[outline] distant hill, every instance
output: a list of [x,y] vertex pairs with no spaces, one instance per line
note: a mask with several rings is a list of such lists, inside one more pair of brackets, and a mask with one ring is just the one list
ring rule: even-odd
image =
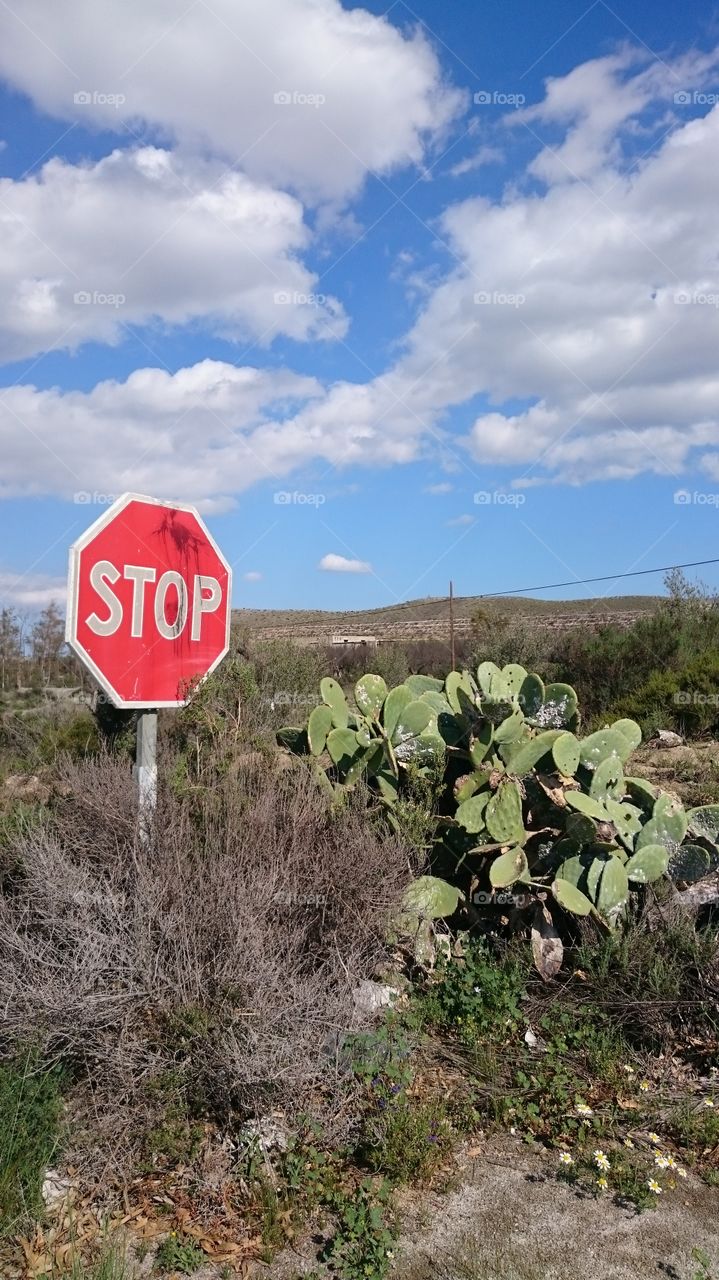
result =
[[[348,611],[235,609],[232,618],[240,630],[260,638],[288,637],[306,643],[328,643],[333,635],[370,635],[382,640],[429,638],[439,634],[445,637],[449,618],[449,602],[447,597],[432,597],[368,610]],[[564,601],[552,601],[520,597],[455,597],[454,614],[458,633],[466,631],[478,610],[535,621],[538,625],[560,628],[588,625],[594,626],[613,621],[626,626],[639,616],[654,612],[664,596],[623,596]]]

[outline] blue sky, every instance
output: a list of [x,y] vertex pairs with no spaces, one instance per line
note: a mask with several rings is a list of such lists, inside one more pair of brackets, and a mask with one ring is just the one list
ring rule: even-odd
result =
[[[26,610],[62,596],[68,546],[116,494],[128,490],[197,503],[235,568],[236,606],[358,608],[444,592],[451,576],[460,595],[571,581],[561,598],[660,590],[661,576],[587,587],[585,578],[719,556],[719,381],[716,357],[719,334],[719,8],[702,4],[658,5],[497,1],[342,6],[334,0],[195,0],[69,0],[62,10],[44,0],[28,0],[0,17],[0,280],[5,300],[0,321],[0,600]],[[719,587],[718,565],[700,575]]]

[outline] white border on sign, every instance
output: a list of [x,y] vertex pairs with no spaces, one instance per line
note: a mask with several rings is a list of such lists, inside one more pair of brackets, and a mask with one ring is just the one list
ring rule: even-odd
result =
[[123,700],[77,639],[80,555],[93,539],[131,503],[135,501],[165,509],[184,511],[194,517],[227,572],[227,610],[225,644],[221,652],[206,672],[193,686],[193,691],[206,680],[228,653],[230,645],[232,602],[232,568],[194,506],[177,502],[165,501],[130,492],[120,496],[70,547],[69,558],[67,604],[65,640],[118,709],[143,710],[166,708],[178,708],[186,705],[189,699],[154,702]]

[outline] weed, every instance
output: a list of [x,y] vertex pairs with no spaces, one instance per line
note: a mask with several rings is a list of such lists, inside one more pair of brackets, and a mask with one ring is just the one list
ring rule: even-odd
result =
[[463,955],[442,964],[438,969],[435,983],[430,987],[420,1003],[420,1009],[427,1022],[454,1029],[466,1044],[473,1045],[489,1034],[506,1038],[520,1020],[520,1002],[525,990],[524,976],[520,964],[511,957],[506,957],[502,963],[496,963],[483,940],[471,940],[465,945]]
[[335,1216],[335,1231],[322,1252],[321,1260],[330,1263],[343,1280],[384,1280],[392,1261],[395,1237],[386,1220],[390,1193],[388,1185],[384,1182],[377,1187],[368,1179],[350,1192],[340,1191],[330,1198],[329,1204]]
[[411,1022],[405,1015],[390,1011],[379,1025],[369,1032],[355,1034],[346,1039],[344,1047],[352,1072],[366,1085],[378,1082],[387,1087],[395,1085],[401,1088],[408,1086],[412,1079],[411,1055],[414,1047]]
[[166,1103],[163,1108],[160,1121],[145,1134],[143,1144],[149,1166],[152,1167],[158,1159],[164,1165],[186,1164],[192,1160],[198,1151],[203,1135],[202,1125],[192,1120],[188,1115],[183,1095],[178,1095],[174,1100]]
[[190,1275],[201,1267],[206,1260],[205,1254],[190,1240],[186,1240],[177,1236],[174,1232],[162,1241],[155,1256],[154,1269],[162,1271],[175,1271],[185,1275]]
[[685,1099],[675,1109],[667,1120],[666,1127],[679,1148],[687,1152],[687,1159],[695,1159],[704,1180],[714,1185],[719,1178],[719,1167],[715,1164],[719,1147],[719,1107],[705,1105],[703,1100]]
[[281,1164],[282,1174],[287,1187],[292,1196],[301,1201],[306,1211],[310,1212],[318,1205],[327,1199],[337,1188],[339,1173],[339,1160],[336,1155],[325,1153],[314,1145],[304,1146],[298,1144],[290,1146],[284,1154]]
[[696,1270],[694,1271],[693,1280],[715,1280],[718,1273],[713,1266],[710,1258],[704,1249],[697,1246],[692,1251],[692,1261],[696,1264]]
[[[51,1272],[40,1276],[37,1280],[134,1280],[135,1272],[128,1260],[125,1246],[108,1240],[103,1243],[99,1256],[92,1261],[87,1261],[81,1257],[74,1246],[62,1264],[55,1264]],[[136,1251],[139,1261],[139,1253]]]
[[583,990],[638,1048],[651,1050],[663,1047],[672,1028],[701,1027],[702,1035],[709,1038],[717,1028],[715,997],[707,976],[714,968],[717,952],[717,936],[713,930],[697,931],[691,921],[680,920],[649,931],[640,920],[624,930],[584,944],[579,948],[578,961],[584,976]]
[[25,1214],[38,1215],[42,1209],[41,1190],[44,1172],[58,1146],[58,1129],[61,1111],[61,1074],[57,1069],[47,1070],[32,1052],[25,1057],[0,1066],[0,1114],[3,1118],[0,1134],[0,1234],[9,1233]]
[[426,1177],[448,1152],[451,1144],[451,1131],[448,1120],[446,1104],[437,1099],[422,1101],[402,1093],[394,1093],[390,1090],[377,1098],[374,1112],[366,1119],[356,1155],[374,1171],[383,1174],[394,1183],[409,1183]]

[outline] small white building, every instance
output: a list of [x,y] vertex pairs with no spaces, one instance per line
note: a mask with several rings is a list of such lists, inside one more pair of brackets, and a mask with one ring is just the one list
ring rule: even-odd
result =
[[373,647],[377,647],[378,641],[376,637],[372,635],[353,635],[337,634],[331,636],[331,644],[337,647],[347,645]]

